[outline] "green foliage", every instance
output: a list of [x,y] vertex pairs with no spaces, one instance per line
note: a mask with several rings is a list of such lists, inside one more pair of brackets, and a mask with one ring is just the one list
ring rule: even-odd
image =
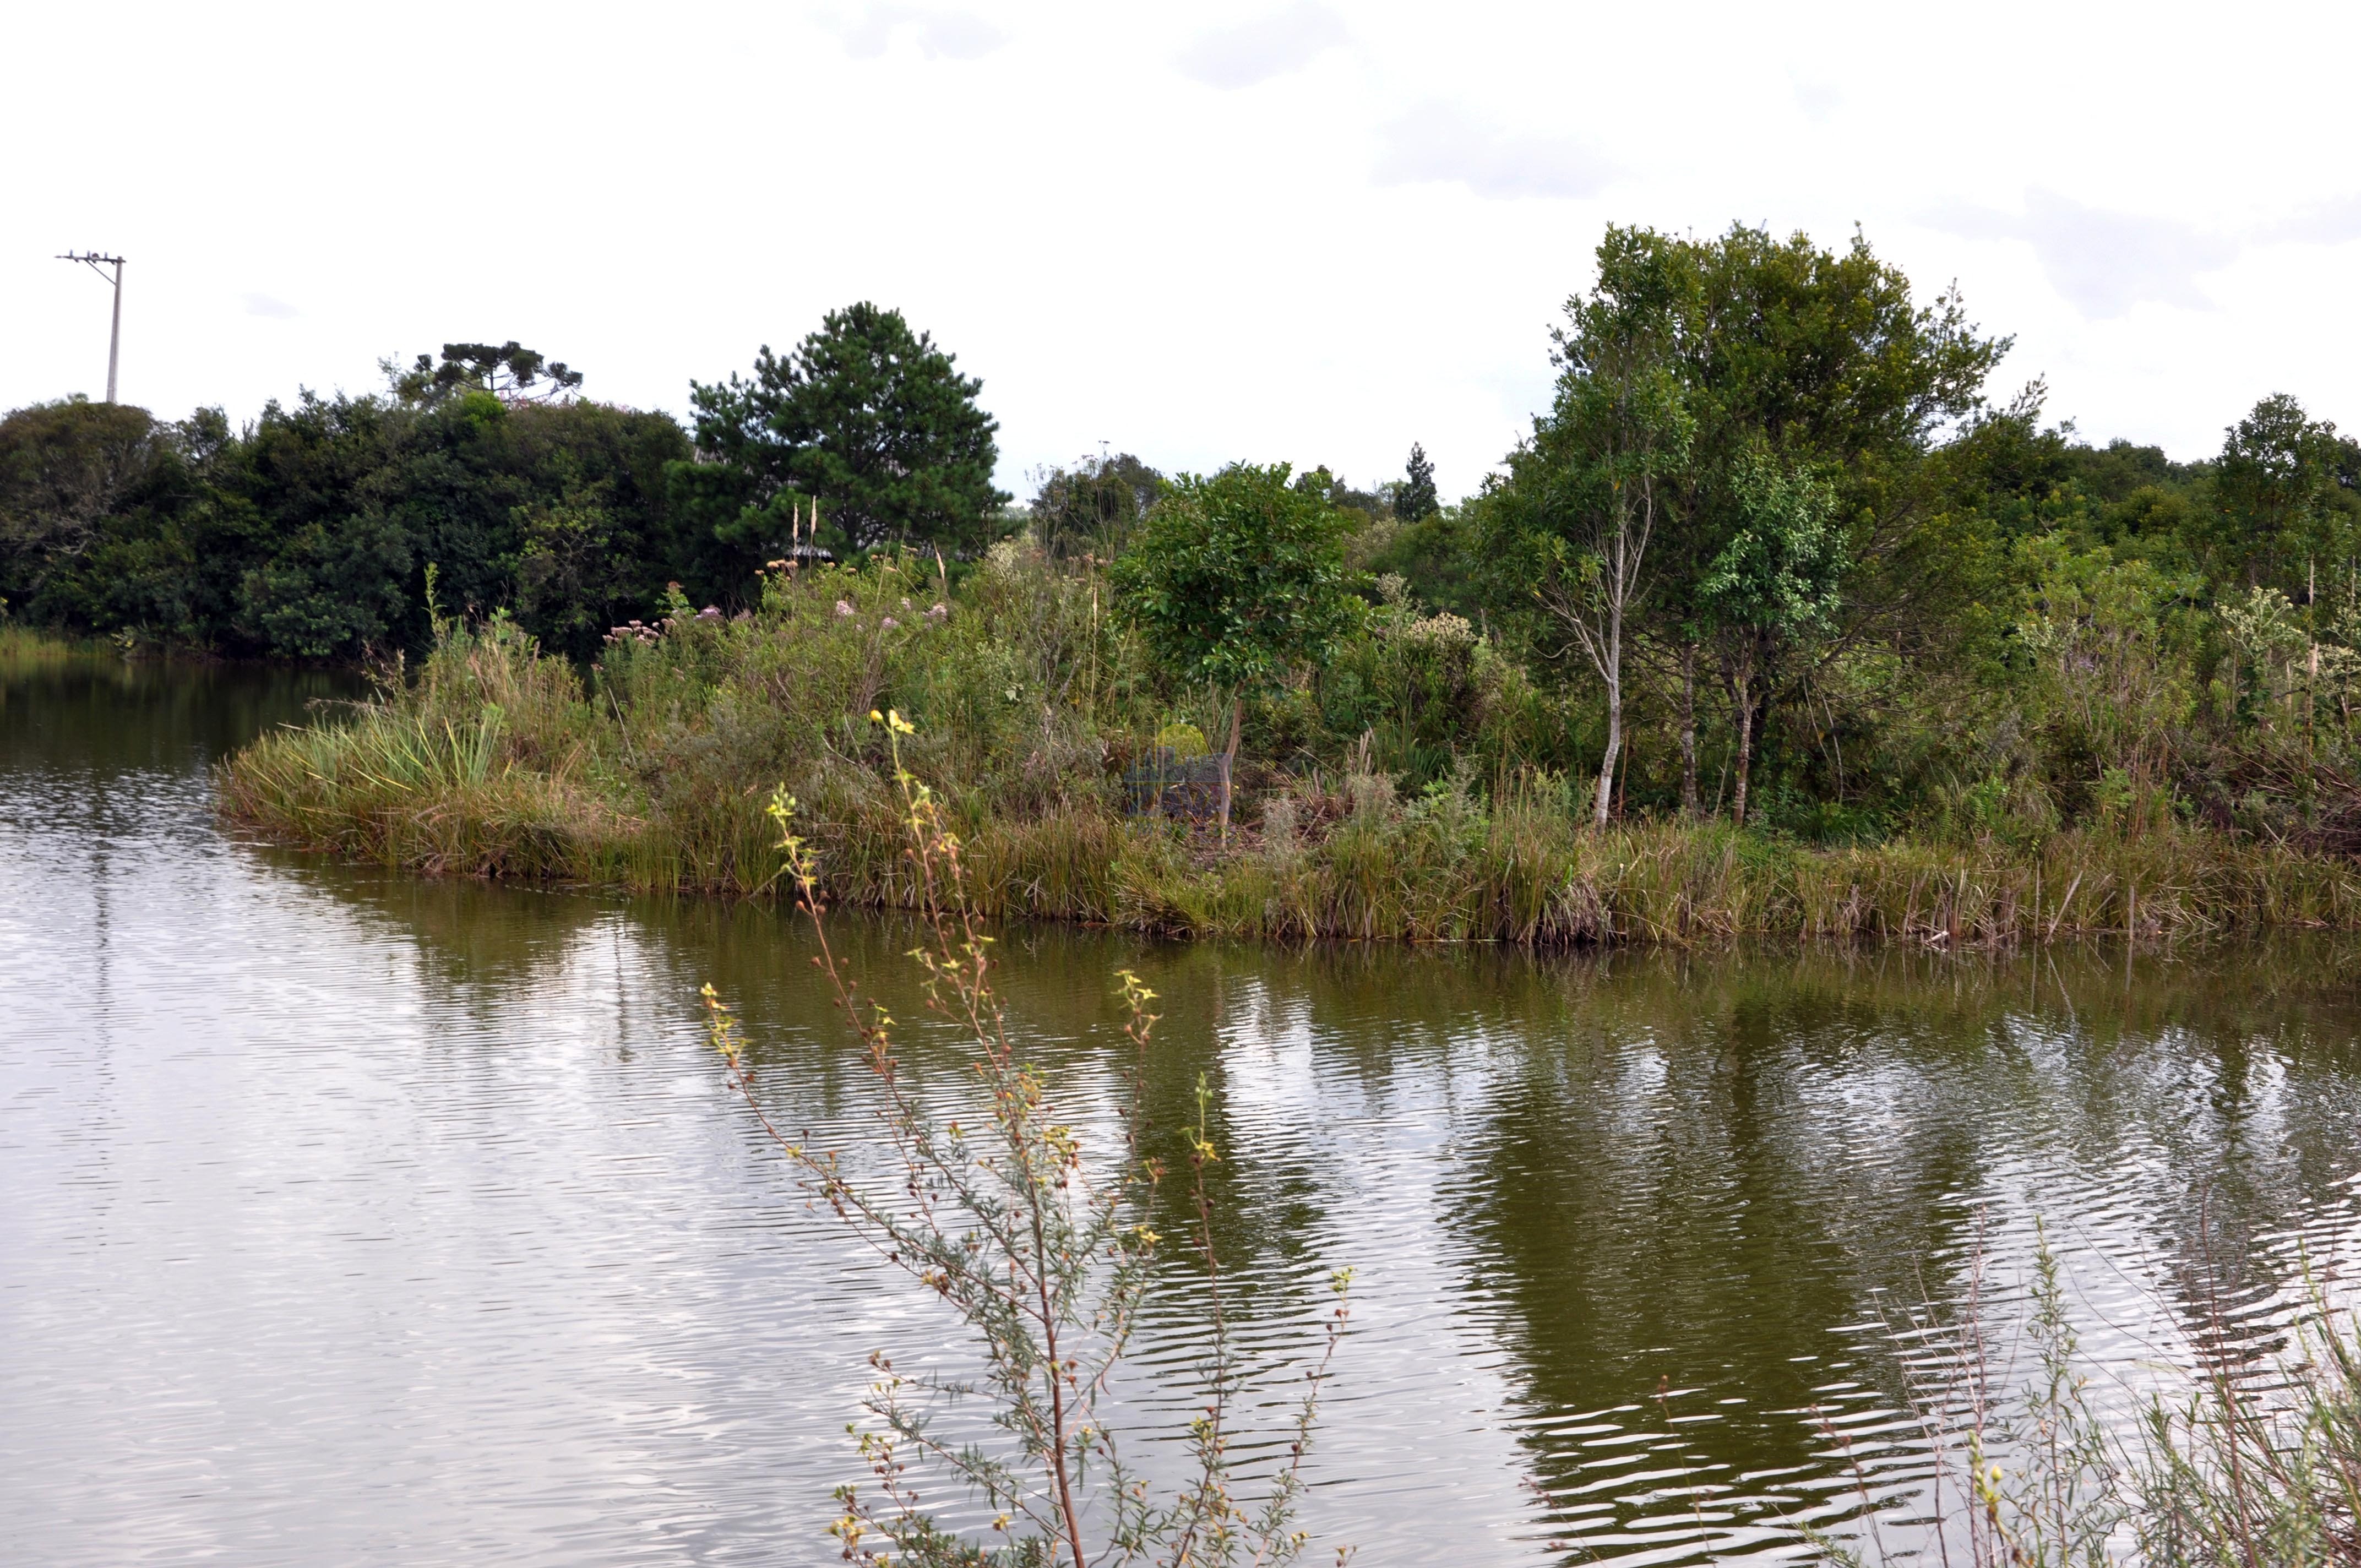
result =
[[[0,421],[0,598],[26,625],[124,642],[295,657],[442,656],[426,602],[430,570],[446,619],[483,628],[500,612],[547,657],[598,662],[567,802],[598,804],[580,843],[518,850],[522,864],[635,856],[629,881],[739,888],[760,844],[755,783],[783,776],[827,812],[852,885],[897,898],[862,718],[880,699],[921,718],[926,766],[1024,887],[992,894],[1024,907],[1195,929],[1483,927],[1447,899],[1396,887],[1390,866],[1424,864],[1426,828],[1377,808],[1456,781],[1471,811],[1513,795],[1589,810],[1596,831],[1679,812],[1817,845],[2051,856],[2054,844],[2213,833],[2232,860],[2262,844],[2305,855],[2361,853],[2361,447],[2286,396],[2263,399],[2204,463],[2121,442],[2091,445],[2045,414],[2041,383],[1993,402],[1984,387],[2009,341],[1978,330],[1953,292],[1926,302],[1860,237],[1834,248],[1741,225],[1707,239],[1618,227],[1558,335],[1556,394],[1499,473],[1462,506],[1433,505],[1422,447],[1404,478],[1361,490],[1326,469],[1236,467],[1170,484],[1127,454],[1046,474],[1019,537],[989,485],[994,428],[950,358],[889,311],[840,311],[793,353],[697,394],[698,449],[671,419],[579,400],[575,373],[515,345],[451,345],[375,396],[297,397],[236,431],[216,409],[177,422],[79,400],[22,409]],[[1140,849],[1119,819],[1122,773],[1172,726],[1251,737],[1240,822],[1272,806],[1317,880],[1252,903],[1253,872],[1193,864],[1203,846]],[[1588,916],[1552,924],[1510,895],[1509,932],[1594,930]],[[784,547],[813,541],[814,521],[861,568]],[[1523,850],[1493,870],[1514,883],[1548,859]],[[2248,914],[2271,903],[2247,891],[2206,903]],[[456,852],[420,825],[421,855]],[[1349,796],[1351,832],[1323,836]]]
[[1483,546],[1494,564],[1496,598],[1504,614],[1544,617],[1548,630],[1573,641],[1611,687],[1620,676],[1621,617],[1636,612],[1647,581],[1647,552],[1669,493],[1691,460],[1697,431],[1690,389],[1678,358],[1680,329],[1696,283],[1681,251],[1642,231],[1612,229],[1598,248],[1599,279],[1592,292],[1568,301],[1565,324],[1554,332],[1560,373],[1552,411],[1536,421],[1532,437],[1510,456],[1507,477],[1488,491]]
[[[1839,635],[1850,641],[1904,632],[1922,636],[1976,591],[1975,556],[1939,525],[1927,464],[1943,433],[1981,409],[1984,382],[2010,342],[1980,335],[1955,292],[1922,306],[1914,300],[1907,278],[1857,236],[1844,251],[1823,250],[1800,234],[1777,241],[1767,231],[1737,226],[1717,241],[1693,244],[1698,313],[1685,334],[1685,353],[1697,392],[1699,461],[1682,560],[1702,577],[1752,504],[1746,480],[1759,455],[1827,479],[1843,541]],[[1677,591],[1666,602],[1677,613],[1686,606]]]
[[1435,483],[1433,469],[1421,444],[1414,443],[1406,466],[1405,477],[1396,490],[1393,499],[1393,515],[1403,523],[1415,523],[1432,516],[1440,510],[1440,500]]
[[2193,698],[2184,662],[2174,656],[2189,637],[2181,607],[2191,595],[2191,585],[2168,577],[2146,560],[2117,562],[2104,546],[2080,553],[2055,536],[2038,536],[2019,545],[2021,570],[2030,582],[2017,634],[2033,662],[2034,678],[2027,689],[2027,713],[2053,763],[2064,762],[2072,774],[2093,778],[2110,764],[2136,772],[2151,783],[2163,773],[2175,731],[2191,718]]
[[2293,397],[2279,393],[2263,399],[2247,416],[2230,428],[2213,475],[2213,505],[2191,520],[2192,546],[2207,573],[2217,582],[2256,586],[2290,583],[2306,576],[2315,563],[2348,561],[2361,541],[2361,498],[2354,488],[2361,480],[2361,446],[2338,435],[2334,423],[2312,421]]
[[[1697,942],[1773,936],[1993,944],[2122,929],[2136,902],[2142,934],[2184,936],[2285,923],[2361,926],[2361,888],[2346,861],[2271,835],[2216,832],[2136,788],[2088,790],[2078,821],[2059,811],[2028,832],[2038,797],[2025,777],[1979,765],[1946,817],[1912,833],[1822,850],[1721,824],[1581,826],[1595,798],[1563,750],[1566,710],[1464,622],[1390,606],[1339,642],[1311,685],[1249,704],[1248,727],[1287,767],[1250,783],[1243,829],[1226,849],[1124,814],[1120,765],[1189,717],[1136,636],[1091,614],[1096,577],[1004,545],[938,615],[934,561],[882,555],[862,565],[773,573],[751,615],[707,615],[676,599],[668,617],[619,635],[585,682],[510,622],[455,623],[409,677],[362,709],[265,737],[224,772],[225,806],[245,821],[348,855],[425,869],[749,894],[771,881],[768,779],[801,798],[825,887],[835,897],[898,908],[917,905],[889,753],[867,713],[891,706],[917,718],[902,765],[927,772],[965,846],[966,895],[977,915],[1080,919],[1167,934],[1571,942]],[[454,737],[484,750],[464,771],[402,762],[455,754]]]
[[1115,565],[1112,580],[1123,612],[1139,630],[1152,652],[1180,683],[1259,693],[1282,683],[1298,668],[1318,663],[1355,624],[1358,609],[1343,561],[1344,520],[1324,494],[1289,483],[1290,468],[1235,464],[1210,477],[1181,474],[1145,521],[1131,547]]
[[579,389],[585,375],[511,340],[502,345],[445,344],[439,363],[422,354],[410,371],[394,378],[395,395],[407,401],[427,402],[475,389],[507,403],[566,396]]
[[[1447,611],[1423,616],[1404,602],[1384,607],[1369,617],[1365,633],[1341,643],[1312,687],[1319,724],[1329,735],[1368,737],[1367,764],[1421,788],[1450,773],[1461,757],[1548,756],[1559,723],[1517,665],[1503,657],[1466,619]],[[1297,744],[1318,754],[1318,741],[1306,735]]]
[[[970,554],[988,543],[999,508],[1010,498],[993,488],[997,423],[975,402],[982,381],[958,374],[953,356],[911,328],[900,313],[863,302],[832,313],[786,356],[761,348],[750,380],[733,374],[726,383],[691,384],[699,455],[731,471],[731,480],[702,499],[761,513],[782,493],[817,498],[838,542],[857,551],[894,543],[928,544]],[[708,514],[715,527],[735,520]],[[784,532],[768,542],[784,545]]]
[[1364,557],[1363,565],[1377,578],[1394,577],[1420,602],[1472,619],[1486,612],[1499,596],[1499,577],[1477,541],[1483,510],[1454,506],[1441,510],[1414,523],[1402,524],[1386,531]]
[[[302,658],[348,658],[426,645],[423,573],[435,563],[454,608],[485,613],[505,606],[553,646],[588,657],[608,626],[650,609],[670,579],[725,597],[732,587],[666,506],[665,467],[688,451],[672,419],[578,400],[508,400],[462,378],[439,387],[431,378],[391,395],[274,401],[250,427],[233,433],[217,410],[167,425],[137,410],[74,402],[20,410],[0,422],[0,590],[42,623],[162,644]],[[537,355],[504,347],[494,356],[504,395],[544,371]]]
[[1732,481],[1735,527],[1708,565],[1696,592],[1708,623],[1765,645],[1835,630],[1841,600],[1839,586],[1846,566],[1845,542],[1834,524],[1831,488],[1809,471],[1786,469],[1759,452],[1742,456]]
[[[91,626],[118,591],[120,542],[147,539],[182,504],[190,480],[181,433],[137,408],[74,400],[17,410],[0,422],[0,591],[29,619],[71,621],[76,609]],[[86,565],[94,551],[115,570],[98,581]]]
[[1160,473],[1128,453],[1108,457],[1084,457],[1070,468],[1051,468],[1043,477],[1028,510],[1034,536],[1043,548],[1058,558],[1088,554],[1109,561],[1122,550],[1135,528],[1166,489],[1166,480]]

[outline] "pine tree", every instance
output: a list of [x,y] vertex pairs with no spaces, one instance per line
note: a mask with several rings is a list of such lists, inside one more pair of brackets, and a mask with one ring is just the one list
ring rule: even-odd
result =
[[1402,521],[1414,522],[1439,510],[1439,499],[1433,477],[1433,468],[1420,444],[1414,444],[1408,460],[1406,478],[1396,491],[1394,514]]
[[896,312],[864,302],[833,313],[787,356],[761,350],[751,380],[733,375],[727,383],[691,384],[697,444],[702,455],[743,475],[741,489],[755,512],[781,494],[818,497],[829,524],[855,550],[904,541],[969,552],[988,543],[994,515],[1010,497],[994,488],[997,422],[976,403],[982,382],[956,371],[955,359]]

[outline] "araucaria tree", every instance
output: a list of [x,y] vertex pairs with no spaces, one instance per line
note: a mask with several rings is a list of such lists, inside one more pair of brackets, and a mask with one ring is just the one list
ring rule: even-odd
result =
[[471,390],[485,391],[510,404],[562,400],[577,392],[586,377],[561,361],[553,361],[512,339],[498,345],[480,344],[445,344],[439,365],[428,356],[420,355],[410,371],[393,377],[398,396],[424,403]]
[[1395,490],[1393,510],[1397,520],[1405,523],[1415,522],[1433,515],[1441,509],[1433,464],[1424,453],[1422,444],[1414,443],[1408,459],[1404,478]]
[[953,356],[911,328],[900,313],[864,302],[827,314],[821,326],[785,356],[762,348],[750,380],[733,374],[726,383],[692,383],[697,446],[714,473],[689,476],[694,502],[712,513],[715,527],[728,538],[774,521],[779,538],[786,532],[783,510],[803,498],[818,500],[840,543],[861,550],[890,543],[924,543],[960,553],[986,543],[992,519],[1010,497],[994,488],[997,422],[977,404],[982,381],[958,373]]
[[1137,626],[1159,662],[1184,683],[1222,688],[1231,696],[1232,715],[1225,757],[1235,762],[1243,697],[1269,689],[1320,660],[1354,625],[1361,606],[1352,593],[1343,550],[1347,520],[1318,488],[1291,485],[1290,465],[1261,466],[1240,463],[1209,477],[1183,474],[1173,480],[1112,569],[1120,609]]
[[1680,331],[1695,286],[1683,257],[1639,230],[1611,230],[1599,250],[1599,278],[1591,294],[1568,301],[1567,323],[1555,334],[1560,375],[1553,411],[1537,422],[1532,438],[1510,456],[1509,479],[1488,497],[1487,517],[1498,566],[1521,580],[1554,628],[1583,655],[1605,686],[1607,732],[1593,804],[1593,821],[1606,823],[1622,743],[1627,641],[1646,587],[1650,543],[1691,455],[1695,425],[1679,359]]

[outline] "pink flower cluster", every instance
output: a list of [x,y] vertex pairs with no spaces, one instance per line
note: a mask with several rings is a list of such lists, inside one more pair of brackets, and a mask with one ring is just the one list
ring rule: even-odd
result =
[[612,628],[603,640],[608,645],[618,645],[628,642],[644,646],[653,646],[660,639],[666,623],[649,625],[635,619],[623,625]]

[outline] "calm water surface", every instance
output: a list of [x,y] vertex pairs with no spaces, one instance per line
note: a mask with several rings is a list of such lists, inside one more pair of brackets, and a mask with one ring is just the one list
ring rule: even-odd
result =
[[[741,1003],[782,1119],[851,1147],[870,1105],[862,1072],[814,986],[797,927],[772,912],[406,879],[245,843],[215,825],[206,769],[228,747],[339,689],[329,677],[104,667],[0,688],[0,1558],[39,1564],[820,1563],[870,1349],[959,1365],[950,1327],[806,1205],[702,1042],[696,991],[709,979]],[[1317,1344],[1328,1268],[1356,1269],[1356,1309],[1314,1464],[1307,1522],[1367,1564],[1701,1561],[1799,1550],[1798,1521],[1858,1529],[1861,1486],[1903,1514],[1924,1488],[1929,1443],[1896,1397],[1928,1359],[1913,1308],[1960,1297],[1979,1257],[2004,1332],[2040,1219],[2060,1254],[2101,1401],[2119,1409],[2192,1351],[2216,1302],[2237,1342],[2268,1346],[2297,1305],[2299,1258],[2334,1271],[2355,1248],[2361,1073],[2350,950],[2328,941],[2176,957],[2087,951],[2027,960],[1773,955],[1715,959],[1163,946],[1073,931],[1011,931],[1004,948],[1009,1004],[1077,1119],[1102,1137],[1121,1047],[1108,973],[1132,965],[1168,999],[1148,1089],[1163,1126],[1180,1121],[1201,1072],[1219,1096],[1224,1245],[1272,1398]],[[1161,1298],[1122,1398],[1134,1425],[1187,1411],[1202,1322],[1178,1293]],[[897,1014],[915,1017],[901,928],[845,919],[840,938]],[[956,1080],[923,1034],[906,1054],[947,1094]]]

